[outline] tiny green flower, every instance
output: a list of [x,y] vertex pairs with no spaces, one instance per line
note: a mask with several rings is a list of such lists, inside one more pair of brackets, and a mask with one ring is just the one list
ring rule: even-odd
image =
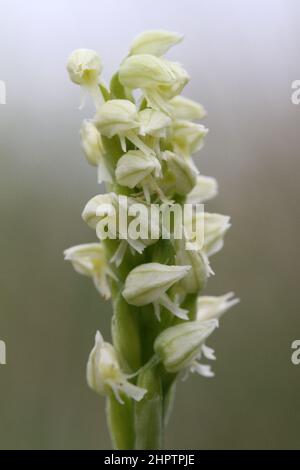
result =
[[137,36],[134,40],[131,46],[130,51],[130,55],[141,54],[151,54],[159,57],[165,54],[169,49],[171,47],[182,41],[183,36],[177,33],[168,31],[158,30],[150,31],[146,31]]
[[111,344],[104,341],[99,331],[97,331],[95,339],[95,345],[90,354],[87,365],[87,380],[89,387],[99,394],[103,395],[108,394],[110,390],[112,390],[117,400],[123,405],[123,401],[120,393],[132,398],[137,401],[141,400],[147,392],[145,388],[137,387],[128,381],[128,376],[121,371],[116,351]]
[[207,339],[218,325],[217,320],[211,320],[206,322],[194,321],[184,322],[166,329],[159,334],[154,343],[154,349],[167,371],[171,373],[176,373],[188,369],[194,368],[197,364],[197,360],[201,354],[201,349]]
[[92,278],[95,286],[102,296],[106,299],[110,299],[110,290],[108,280],[107,278],[110,277],[115,280],[117,279],[111,268],[107,265],[104,247],[99,243],[91,243],[74,246],[65,250],[64,253],[65,259],[71,262],[75,270],[79,273]]
[[152,303],[154,304],[156,316],[159,318],[159,305],[162,305],[169,310],[176,316],[183,319],[187,319],[187,311],[179,307],[171,301],[166,292],[171,286],[186,276],[191,266],[170,266],[158,263],[146,263],[139,266],[130,271],[126,279],[124,289],[122,293],[123,296],[128,303],[137,306],[142,306]]

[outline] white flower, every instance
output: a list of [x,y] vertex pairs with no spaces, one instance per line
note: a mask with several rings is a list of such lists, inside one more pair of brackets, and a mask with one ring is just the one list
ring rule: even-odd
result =
[[202,203],[206,201],[211,199],[217,195],[218,191],[218,186],[217,182],[215,178],[201,175],[198,175],[196,183],[194,187],[191,191],[187,196],[186,203],[195,204]]
[[102,70],[102,66],[100,58],[94,50],[84,49],[77,49],[70,54],[67,63],[67,68],[71,81],[81,86],[90,92],[95,102],[96,108],[100,105],[102,101],[101,93],[98,87]]
[[141,89],[144,93],[149,104],[152,108],[160,110],[169,114],[171,109],[168,105],[168,100],[180,92],[189,80],[189,76],[181,66],[177,63],[164,60],[149,54],[139,54],[130,56],[124,60],[119,69],[119,78],[122,85],[130,89]]
[[185,195],[191,191],[194,187],[197,181],[197,177],[198,171],[194,165],[192,165],[186,160],[172,152],[167,151],[162,154],[162,158],[167,164],[167,170],[164,175],[164,180],[163,178],[162,184],[163,190],[165,184],[167,192],[173,192],[181,195]]
[[[152,225],[150,223],[151,207],[141,202],[137,202],[134,198],[120,195],[118,196],[114,193],[95,195],[86,205],[82,214],[83,219],[91,228],[96,229],[96,233],[99,239],[103,240],[108,238],[121,240],[119,246],[110,261],[118,266],[122,263],[128,244],[132,250],[141,254],[146,246],[150,245],[156,242],[159,237],[160,232],[159,225],[159,220],[156,222],[151,219]],[[151,231],[158,235],[154,237],[150,237]],[[135,237],[131,236],[131,230],[135,232]],[[139,230],[135,228],[139,225]]]
[[128,303],[137,306],[141,306],[153,303],[156,316],[160,319],[159,309],[159,305],[164,306],[176,316],[183,319],[187,319],[187,311],[181,308],[171,301],[166,292],[171,286],[186,276],[191,266],[170,266],[158,263],[146,263],[134,268],[128,275],[125,282],[125,286],[122,295]]
[[198,297],[197,302],[197,320],[201,321],[205,321],[213,319],[218,319],[229,309],[233,306],[239,303],[239,298],[234,298],[234,294],[235,293],[231,292],[221,296],[202,296]]
[[136,147],[145,153],[148,154],[154,153],[153,150],[146,146],[142,140],[138,136],[140,124],[139,119],[138,112],[135,104],[128,100],[122,99],[114,99],[105,102],[98,111],[95,120],[96,126],[102,135],[111,138],[117,134],[120,138],[121,144],[123,152],[126,152],[126,143],[125,138],[132,142]]
[[84,120],[81,128],[80,133],[81,141],[83,150],[87,160],[91,165],[98,167],[98,182],[101,183],[102,181],[111,182],[112,180],[111,176],[106,166],[104,158],[104,149],[100,133],[99,132],[92,121]]
[[89,387],[99,394],[103,395],[108,393],[112,390],[117,400],[122,404],[124,403],[121,395],[124,394],[132,398],[137,401],[141,400],[147,392],[147,390],[134,385],[128,381],[128,376],[121,371],[116,351],[111,344],[104,341],[99,331],[97,331],[95,339],[95,345],[90,354],[87,365],[87,380]]
[[203,365],[199,364],[198,360],[200,357],[204,343],[218,325],[217,320],[212,320],[204,322],[198,320],[181,323],[168,328],[161,332],[156,339],[154,345],[154,350],[162,362],[166,370],[170,373],[176,373],[189,370],[193,372],[195,371],[203,375]]
[[230,217],[219,214],[204,212],[204,250],[207,255],[211,256],[221,250],[224,244],[224,236],[227,231],[231,226],[230,222]]
[[194,123],[187,121],[175,121],[172,126],[172,132],[169,138],[170,142],[173,146],[175,152],[187,157],[201,149],[203,145],[204,138],[209,130],[202,125]]
[[147,200],[150,202],[149,191],[149,184],[151,184],[152,178],[158,178],[161,174],[161,167],[160,163],[156,157],[152,155],[147,155],[139,150],[131,150],[121,157],[118,161],[115,173],[116,179],[119,184],[131,188],[141,185],[143,189]]
[[107,277],[110,277],[115,280],[117,279],[115,275],[108,265],[106,259],[104,247],[99,243],[90,243],[74,246],[65,250],[64,253],[65,259],[70,261],[77,272],[92,278],[95,286],[102,296],[106,299],[110,299],[110,290]]
[[158,30],[152,31],[146,31],[137,36],[134,40],[131,46],[130,51],[130,55],[139,54],[151,54],[157,56],[162,56],[167,52],[169,48],[178,43],[183,39],[183,36],[177,33],[168,31]]
[[[185,220],[185,231],[189,241],[198,245],[198,249],[203,251],[207,256],[211,256],[222,249],[224,242],[224,235],[230,227],[230,222],[229,224],[230,217],[219,214],[216,214],[204,212],[197,212],[192,215],[192,217]],[[193,226],[203,228],[203,235],[195,232],[193,232]]]
[[202,105],[190,99],[186,98],[182,96],[174,96],[169,102],[171,109],[172,118],[176,120],[189,120],[193,121],[195,120],[199,120],[206,116],[206,111]]
[[170,117],[158,110],[147,108],[139,112],[140,130],[140,135],[149,135],[155,137],[161,138],[162,137],[166,137],[166,132],[167,128],[171,125],[171,121]]
[[85,49],[77,49],[72,52],[69,57],[67,63],[67,69],[69,73],[70,79],[75,83],[81,85],[85,85],[89,86],[99,82],[99,77],[102,71],[102,66],[100,58],[97,53],[93,50]]
[[82,215],[83,220],[88,224],[91,228],[96,229],[98,223],[104,219],[108,224],[111,219],[112,224],[116,217],[116,213],[117,195],[114,193],[108,193],[106,194],[100,194],[95,196],[88,201],[83,210]]
[[213,272],[210,266],[209,261],[207,257],[204,253],[200,251],[188,250],[182,248],[177,251],[176,258],[176,263],[179,265],[190,265],[191,268],[187,275],[180,281],[180,285],[183,289],[185,293],[196,293],[201,291],[205,286],[208,278]]

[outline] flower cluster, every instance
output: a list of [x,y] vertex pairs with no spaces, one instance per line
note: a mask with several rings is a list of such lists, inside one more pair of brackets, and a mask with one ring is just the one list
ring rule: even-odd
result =
[[[70,79],[92,97],[96,110],[94,118],[84,121],[80,133],[83,150],[88,162],[98,168],[98,181],[106,183],[108,193],[96,195],[86,204],[82,214],[83,219],[94,231],[99,241],[70,248],[65,251],[65,259],[70,260],[76,271],[90,277],[101,295],[106,299],[112,297],[114,310],[112,321],[113,344],[105,342],[99,332],[87,364],[87,378],[89,386],[98,393],[107,395],[110,404],[108,420],[115,447],[147,447],[157,440],[169,413],[177,377],[191,371],[207,377],[214,375],[210,366],[202,363],[202,359],[215,360],[214,351],[206,345],[206,341],[218,325],[220,316],[239,301],[231,293],[217,297],[201,296],[208,278],[213,272],[210,266],[210,257],[222,248],[224,236],[230,225],[228,216],[204,212],[204,242],[191,251],[187,249],[186,242],[195,243],[192,229],[197,218],[203,215],[194,210],[189,220],[184,220],[183,239],[163,239],[161,220],[157,221],[156,237],[150,237],[141,229],[150,215],[150,205],[163,203],[168,206],[203,203],[216,195],[218,190],[216,179],[200,174],[191,156],[202,148],[208,129],[198,122],[207,114],[202,105],[180,95],[189,80],[189,75],[179,63],[167,60],[164,55],[170,47],[180,42],[183,38],[176,33],[163,31],[148,31],[138,36],[107,87],[101,79],[102,63],[96,52],[84,49],[75,50],[69,57],[67,67]],[[144,216],[140,218],[138,236],[127,236],[120,223],[116,228],[117,236],[111,236],[109,222],[122,208],[121,195],[127,198],[129,218],[134,216],[129,209],[137,201],[145,207]],[[155,432],[143,440],[138,432],[147,420],[153,420]],[[109,233],[105,241],[101,235],[105,230]]]

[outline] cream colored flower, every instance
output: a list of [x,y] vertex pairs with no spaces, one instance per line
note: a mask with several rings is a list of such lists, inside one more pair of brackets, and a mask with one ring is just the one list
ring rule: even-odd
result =
[[112,345],[104,341],[99,331],[97,331],[95,338],[95,345],[90,354],[87,365],[87,380],[89,387],[99,394],[103,395],[107,394],[112,390],[117,400],[122,404],[124,403],[122,399],[122,393],[132,398],[137,401],[141,400],[147,392],[147,390],[136,386],[128,381],[129,376],[125,374],[121,371],[116,351]]
[[189,121],[199,120],[206,116],[206,111],[202,105],[190,99],[186,98],[182,96],[176,96],[171,99],[169,103],[171,110],[172,118],[176,120],[191,120]]
[[81,128],[80,133],[81,141],[83,150],[87,160],[91,165],[98,167],[98,182],[101,183],[102,181],[111,182],[112,178],[107,168],[104,157],[104,153],[105,153],[100,133],[99,132],[93,122],[88,120],[84,120]]
[[182,41],[183,36],[177,33],[168,31],[160,30],[153,30],[149,31],[146,31],[137,36],[134,40],[131,46],[130,51],[130,55],[141,54],[151,54],[159,57],[165,54],[168,50],[171,47]]
[[196,183],[194,187],[191,191],[187,196],[186,203],[195,204],[199,204],[211,199],[217,195],[218,191],[218,186],[217,182],[215,178],[201,175],[198,175]]
[[67,63],[67,68],[71,81],[81,86],[91,94],[94,100],[96,107],[99,107],[102,102],[102,96],[99,87],[100,77],[102,70],[102,64],[99,56],[94,50],[84,49],[77,49],[72,52],[69,57]]
[[149,54],[138,54],[130,56],[124,60],[120,67],[119,74],[120,81],[124,87],[131,89],[141,89],[145,95],[149,106],[170,114],[171,109],[168,105],[168,100],[180,93],[188,81],[189,77],[185,70],[178,63],[167,61]]
[[231,292],[221,296],[202,296],[198,297],[197,302],[197,320],[204,321],[214,319],[218,319],[228,310],[233,306],[239,303],[239,298],[234,298],[234,294],[235,293]]
[[150,154],[154,153],[138,136],[140,125],[138,112],[135,104],[128,100],[122,99],[114,99],[106,102],[102,105],[97,114],[95,120],[96,126],[100,132],[101,135],[111,138],[117,134],[120,138],[121,144],[123,152],[126,152],[126,138],[130,141],[140,150],[146,154]]
[[199,372],[202,375],[211,376],[214,374],[209,374],[209,366],[205,366],[197,362],[201,355],[202,348],[206,340],[219,324],[216,320],[211,320],[206,322],[198,321],[192,321],[186,322],[167,328],[159,334],[154,343],[154,350],[162,362],[166,370],[170,373],[177,373],[181,371]]
[[198,172],[195,166],[190,164],[189,161],[186,160],[172,152],[167,151],[162,154],[162,159],[166,162],[167,166],[162,183],[162,188],[166,187],[166,191],[176,193],[181,195],[185,195],[189,193],[194,187],[197,181],[197,176]]
[[184,156],[187,157],[199,151],[203,147],[204,139],[209,130],[202,125],[194,123],[188,121],[178,120],[173,123],[172,128],[172,132],[169,137],[170,141],[170,144],[172,144],[175,152]]
[[143,188],[147,202],[150,202],[150,186],[153,181],[153,178],[158,178],[161,174],[161,165],[157,158],[153,155],[147,155],[139,150],[131,150],[121,157],[118,161],[115,174],[117,182],[121,185],[133,188],[138,185]]
[[117,281],[116,276],[108,265],[106,259],[104,247],[99,243],[88,243],[90,244],[85,244],[74,246],[64,251],[65,260],[71,261],[74,268],[77,272],[92,278],[95,286],[102,296],[106,299],[110,299],[110,289],[108,281],[108,276]]
[[141,306],[153,303],[156,316],[160,319],[159,309],[159,305],[163,306],[176,316],[183,319],[187,319],[187,311],[183,309],[170,300],[166,292],[171,286],[186,276],[191,266],[170,266],[158,263],[146,263],[139,266],[130,271],[126,279],[124,288],[122,295],[128,303],[137,306]]

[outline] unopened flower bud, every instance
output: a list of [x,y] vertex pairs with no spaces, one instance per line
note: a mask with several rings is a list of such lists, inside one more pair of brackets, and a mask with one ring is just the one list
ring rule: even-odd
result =
[[189,120],[193,121],[195,120],[199,120],[206,116],[206,111],[202,105],[190,99],[186,98],[182,96],[176,96],[171,99],[169,103],[172,111],[172,115],[173,119],[178,120]]
[[112,390],[117,400],[121,403],[123,403],[122,396],[120,395],[124,394],[132,398],[137,401],[141,400],[147,391],[146,389],[131,384],[128,380],[128,376],[121,371],[116,351],[111,344],[104,341],[99,331],[97,331],[95,339],[95,345],[90,354],[87,365],[87,380],[89,387],[99,394],[103,395],[107,394]]
[[215,178],[199,175],[198,174],[196,183],[194,187],[191,191],[187,196],[186,203],[195,204],[202,203],[206,201],[211,199],[217,195],[218,190],[218,186],[217,182]]
[[[146,263],[134,268],[128,275],[125,282],[125,286],[122,295],[128,303],[137,306],[141,306],[154,303],[156,308],[160,305],[164,306],[168,309],[175,315],[183,319],[187,319],[186,311],[181,309],[172,302],[167,295],[166,292],[171,286],[186,276],[191,266],[170,266],[158,263]],[[159,318],[159,316],[157,309],[156,313]]]
[[130,55],[139,54],[151,54],[157,56],[161,56],[165,54],[169,49],[169,48],[178,43],[183,39],[183,36],[177,33],[168,31],[158,30],[152,31],[146,31],[137,36],[133,42],[130,51]]
[[97,53],[93,50],[85,49],[77,49],[71,53],[68,59],[67,65],[67,69],[71,80],[75,83],[79,85],[88,86],[92,86],[98,83],[100,75],[102,71],[102,66],[100,58]]
[[116,280],[116,277],[108,265],[106,259],[104,247],[99,243],[90,243],[74,246],[64,251],[65,260],[70,260],[76,272],[92,278],[95,286],[102,296],[106,299],[110,298],[110,290],[107,278],[109,276]]
[[221,296],[202,296],[198,297],[197,302],[197,320],[204,321],[214,319],[218,319],[229,309],[233,306],[239,303],[239,298],[234,298],[234,294],[235,293],[231,292]]
[[204,250],[207,255],[210,256],[216,253],[221,250],[224,244],[224,236],[227,231],[231,226],[230,222],[230,217],[219,214],[209,213],[204,212]]
[[121,185],[133,188],[143,181],[147,176],[153,173],[155,177],[159,176],[161,169],[160,163],[155,156],[151,155],[147,155],[139,150],[131,150],[121,157],[118,161],[115,174],[117,182]]
[[217,326],[216,320],[206,321],[207,322],[191,321],[182,323],[168,328],[159,334],[154,343],[154,350],[159,357],[167,371],[170,373],[176,373],[182,370],[187,369],[193,366],[201,352],[201,348],[206,340]]

